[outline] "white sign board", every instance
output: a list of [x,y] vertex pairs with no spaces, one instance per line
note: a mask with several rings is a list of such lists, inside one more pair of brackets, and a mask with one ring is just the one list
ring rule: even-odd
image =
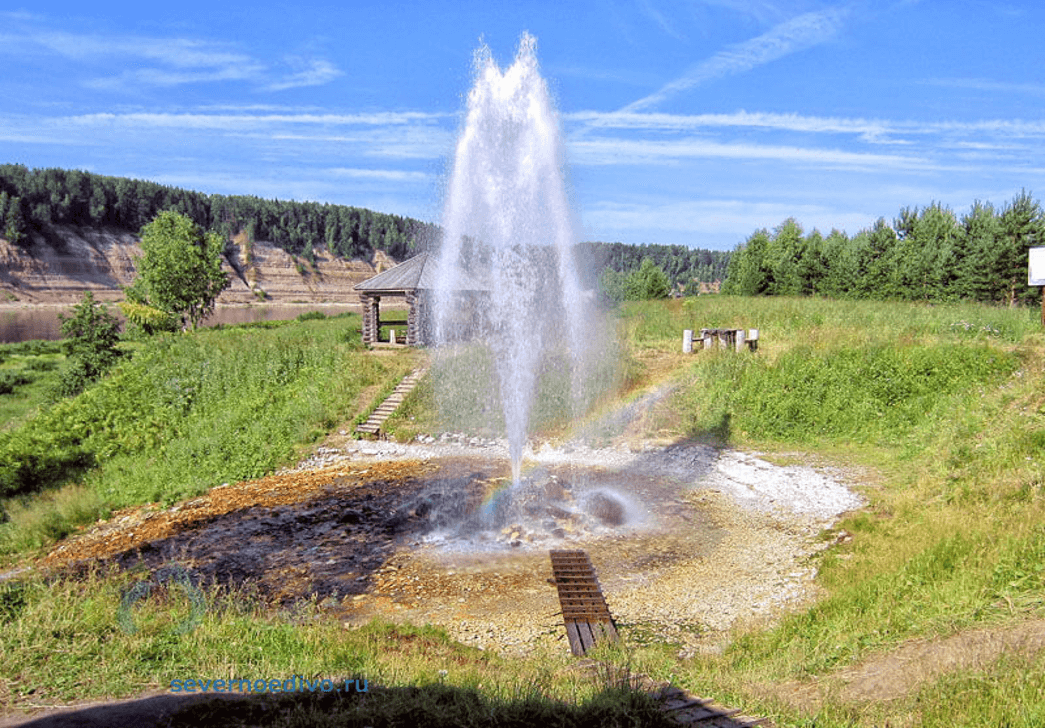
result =
[[1034,247],[1028,249],[1028,286],[1045,286],[1045,247]]

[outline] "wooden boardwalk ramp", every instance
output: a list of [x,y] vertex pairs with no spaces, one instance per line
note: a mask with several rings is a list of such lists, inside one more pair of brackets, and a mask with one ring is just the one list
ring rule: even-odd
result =
[[397,386],[391,395],[384,400],[371,414],[367,420],[356,427],[356,432],[375,436],[380,434],[382,426],[389,416],[396,411],[406,397],[414,388],[428,370],[423,367],[408,374]]
[[[553,575],[552,583],[557,587],[565,627],[573,655],[582,656],[598,642],[604,640],[619,641],[616,626],[600,588],[595,571],[586,552],[579,550],[550,550]],[[721,706],[710,699],[699,697],[667,682],[654,680],[646,675],[633,673],[609,664],[589,660],[582,661],[581,667],[611,678],[612,682],[646,692],[661,704],[661,709],[680,725],[704,728],[751,728],[755,726],[772,726],[766,719],[743,715],[742,711]]]
[[595,571],[586,553],[580,550],[551,550],[550,555],[553,573],[553,581],[557,589],[564,622],[573,655],[582,656],[598,642],[604,640],[615,641],[619,639],[615,625],[598,583]]

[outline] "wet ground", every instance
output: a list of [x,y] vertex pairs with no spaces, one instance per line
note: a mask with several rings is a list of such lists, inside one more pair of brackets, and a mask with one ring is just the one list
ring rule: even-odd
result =
[[[206,495],[165,509],[153,505],[122,511],[54,548],[45,563],[56,567],[100,560],[148,573],[177,566],[195,582],[239,589],[274,607],[292,612],[295,603],[314,599],[323,613],[354,625],[374,617],[442,625],[463,643],[510,652],[566,648],[547,550],[580,547],[589,553],[615,618],[632,639],[671,640],[684,651],[715,649],[716,639],[739,620],[764,618],[810,597],[815,564],[807,558],[825,545],[817,539],[824,518],[739,505],[715,468],[730,456],[701,446],[635,453],[590,450],[528,460],[521,486],[508,490],[508,461],[488,453],[457,449],[400,450],[398,455],[367,450],[367,445],[346,444],[335,458],[255,481],[216,488]],[[753,469],[774,467],[748,458],[738,477]],[[808,485],[816,489],[819,475],[809,470]]]

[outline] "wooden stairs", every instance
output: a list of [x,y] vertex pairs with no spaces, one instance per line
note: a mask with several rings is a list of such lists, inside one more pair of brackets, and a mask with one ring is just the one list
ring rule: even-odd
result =
[[367,420],[356,427],[356,432],[368,435],[375,436],[380,434],[382,426],[389,416],[398,409],[404,399],[414,388],[427,371],[427,368],[423,367],[408,374],[396,387],[392,394],[387,398],[372,412]]

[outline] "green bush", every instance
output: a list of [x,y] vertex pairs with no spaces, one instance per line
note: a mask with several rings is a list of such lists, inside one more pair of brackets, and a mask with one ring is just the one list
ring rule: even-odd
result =
[[47,372],[52,371],[58,368],[58,363],[52,360],[39,358],[34,358],[25,363],[24,370],[38,372]]
[[105,306],[95,302],[92,292],[86,291],[81,302],[74,307],[72,317],[60,315],[62,332],[67,338],[62,342],[70,361],[68,368],[61,374],[57,388],[59,396],[71,396],[77,394],[112,366],[119,354],[116,346],[119,339],[120,321],[110,314]]
[[0,395],[12,394],[16,388],[30,383],[32,379],[20,372],[13,372],[5,371],[0,373]]
[[357,335],[345,337],[343,320],[301,323],[272,329],[240,328],[164,336],[148,341],[135,355],[77,397],[57,403],[12,431],[0,432],[0,495],[30,492],[58,484],[99,465],[101,469],[86,480],[111,504],[170,499],[196,493],[221,482],[258,477],[291,458],[295,447],[343,418],[360,390],[381,380],[391,366],[366,355]]
[[298,315],[297,319],[298,321],[321,320],[327,318],[326,314],[320,311],[307,311],[309,312],[304,312]]

